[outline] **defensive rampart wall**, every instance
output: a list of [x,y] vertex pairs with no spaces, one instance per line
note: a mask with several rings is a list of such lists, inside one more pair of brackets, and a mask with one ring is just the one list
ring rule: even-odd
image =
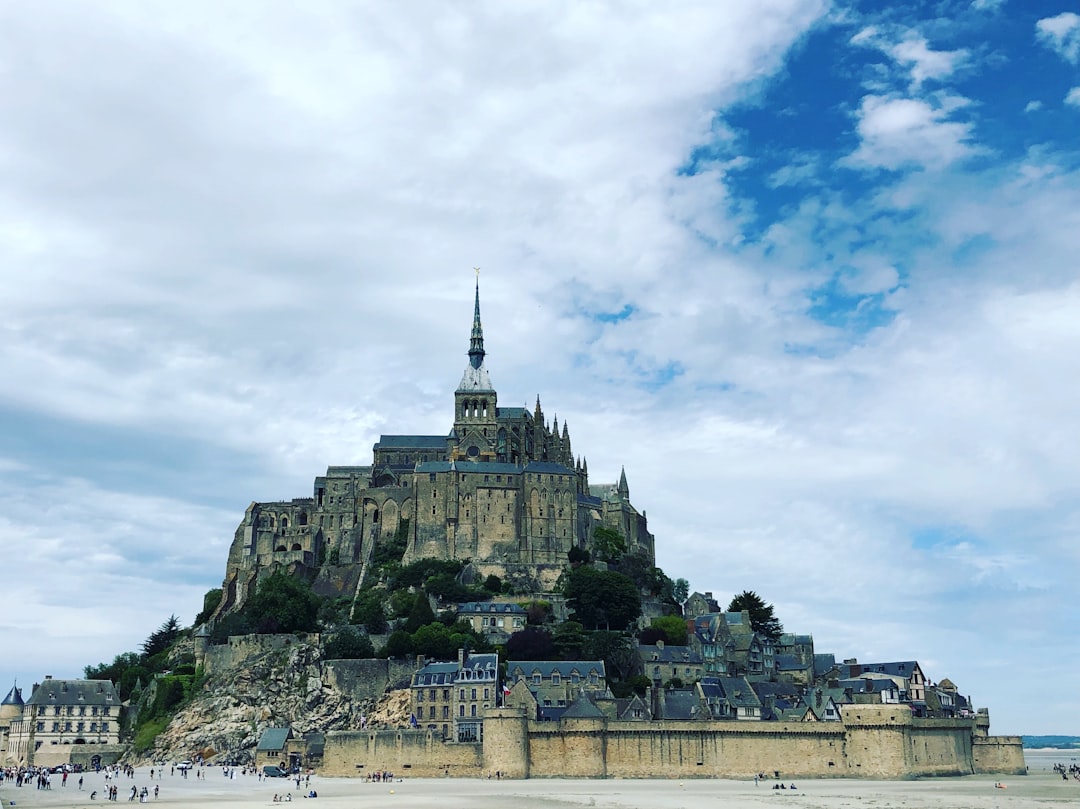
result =
[[974,737],[971,719],[916,719],[904,706],[868,705],[850,707],[844,722],[768,723],[702,721],[611,721],[604,718],[567,719],[554,723],[528,721],[520,709],[498,708],[485,714],[483,745],[449,743],[431,731],[411,730],[327,734],[324,766],[328,774],[354,774],[382,770],[428,776],[457,775],[477,777],[499,773],[506,777],[655,778],[727,777],[747,779],[760,772],[783,778],[818,777],[907,778],[993,772],[1010,773],[1025,772],[1018,737]]

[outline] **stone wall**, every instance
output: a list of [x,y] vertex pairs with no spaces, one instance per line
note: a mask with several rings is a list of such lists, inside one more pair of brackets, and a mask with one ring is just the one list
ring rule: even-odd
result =
[[783,778],[822,777],[904,778],[992,772],[1011,773],[1024,771],[1019,737],[974,737],[972,720],[914,719],[906,706],[872,705],[851,707],[844,722],[756,723],[710,721],[667,721],[649,722],[611,721],[603,718],[565,719],[557,723],[528,721],[521,709],[499,708],[485,714],[483,747],[444,742],[440,735],[421,730],[328,734],[324,764],[329,774],[347,774],[382,769],[421,775],[459,775],[475,777],[500,773],[507,777],[652,778],[730,777],[749,778],[760,771]]
[[444,741],[440,732],[407,729],[399,730],[345,731],[327,733],[321,773],[334,776],[365,776],[377,771],[388,771],[400,776],[425,777],[479,777],[483,771],[483,758],[480,743],[453,743]]
[[206,644],[203,650],[197,650],[197,658],[201,663],[207,675],[221,672],[240,665],[250,657],[273,649],[285,649],[299,642],[308,643],[318,646],[320,637],[315,633],[300,637],[293,634],[253,635],[230,636],[226,644],[216,645]]
[[380,699],[388,687],[397,688],[409,683],[416,668],[415,663],[389,659],[360,659],[358,660],[329,660],[324,663],[323,678],[325,683],[340,692],[348,695],[354,699]]
[[1009,774],[1022,775],[1027,774],[1027,766],[1023,755],[1022,736],[991,736],[983,738],[977,737],[973,739],[973,748],[974,772],[984,774]]

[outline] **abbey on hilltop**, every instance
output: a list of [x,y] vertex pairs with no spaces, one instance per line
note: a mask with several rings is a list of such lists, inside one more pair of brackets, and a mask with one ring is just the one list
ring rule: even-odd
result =
[[538,398],[533,412],[524,407],[501,407],[485,363],[478,283],[467,364],[454,396],[454,424],[447,435],[383,435],[375,445],[371,466],[332,466],[314,481],[313,497],[249,505],[230,549],[219,614],[239,607],[261,577],[276,569],[313,572],[318,591],[351,595],[363,578],[365,566],[378,546],[404,539],[403,563],[426,557],[470,561],[474,576],[498,575],[518,592],[548,592],[566,566],[571,547],[590,549],[596,526],[607,526],[625,537],[628,552],[643,553],[654,564],[654,541],[644,515],[631,505],[625,471],[616,484],[591,485],[586,462],[572,454],[568,424],[547,423]]

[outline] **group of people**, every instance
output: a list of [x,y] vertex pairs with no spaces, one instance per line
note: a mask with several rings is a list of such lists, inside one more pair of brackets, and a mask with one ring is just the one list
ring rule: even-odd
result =
[[394,775],[392,772],[384,771],[374,771],[368,775],[366,780],[369,782],[394,782]]
[[1056,763],[1053,768],[1055,772],[1058,772],[1061,776],[1063,780],[1069,780],[1070,777],[1080,782],[1080,765],[1076,764],[1075,763],[1067,766],[1062,763]]

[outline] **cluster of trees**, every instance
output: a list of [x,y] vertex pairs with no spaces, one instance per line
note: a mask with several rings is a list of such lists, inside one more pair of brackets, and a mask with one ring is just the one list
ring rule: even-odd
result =
[[[177,709],[197,691],[201,678],[196,670],[193,654],[176,654],[175,645],[185,634],[176,615],[172,615],[143,642],[139,651],[131,651],[117,655],[112,662],[85,666],[83,671],[85,679],[103,679],[112,681],[117,687],[122,701],[137,700],[143,688],[154,682],[154,698],[145,704],[141,704],[133,727],[121,727],[124,736],[133,731],[135,747],[141,751],[149,749],[155,737],[166,725]],[[123,723],[130,720],[126,712],[122,717]]]

